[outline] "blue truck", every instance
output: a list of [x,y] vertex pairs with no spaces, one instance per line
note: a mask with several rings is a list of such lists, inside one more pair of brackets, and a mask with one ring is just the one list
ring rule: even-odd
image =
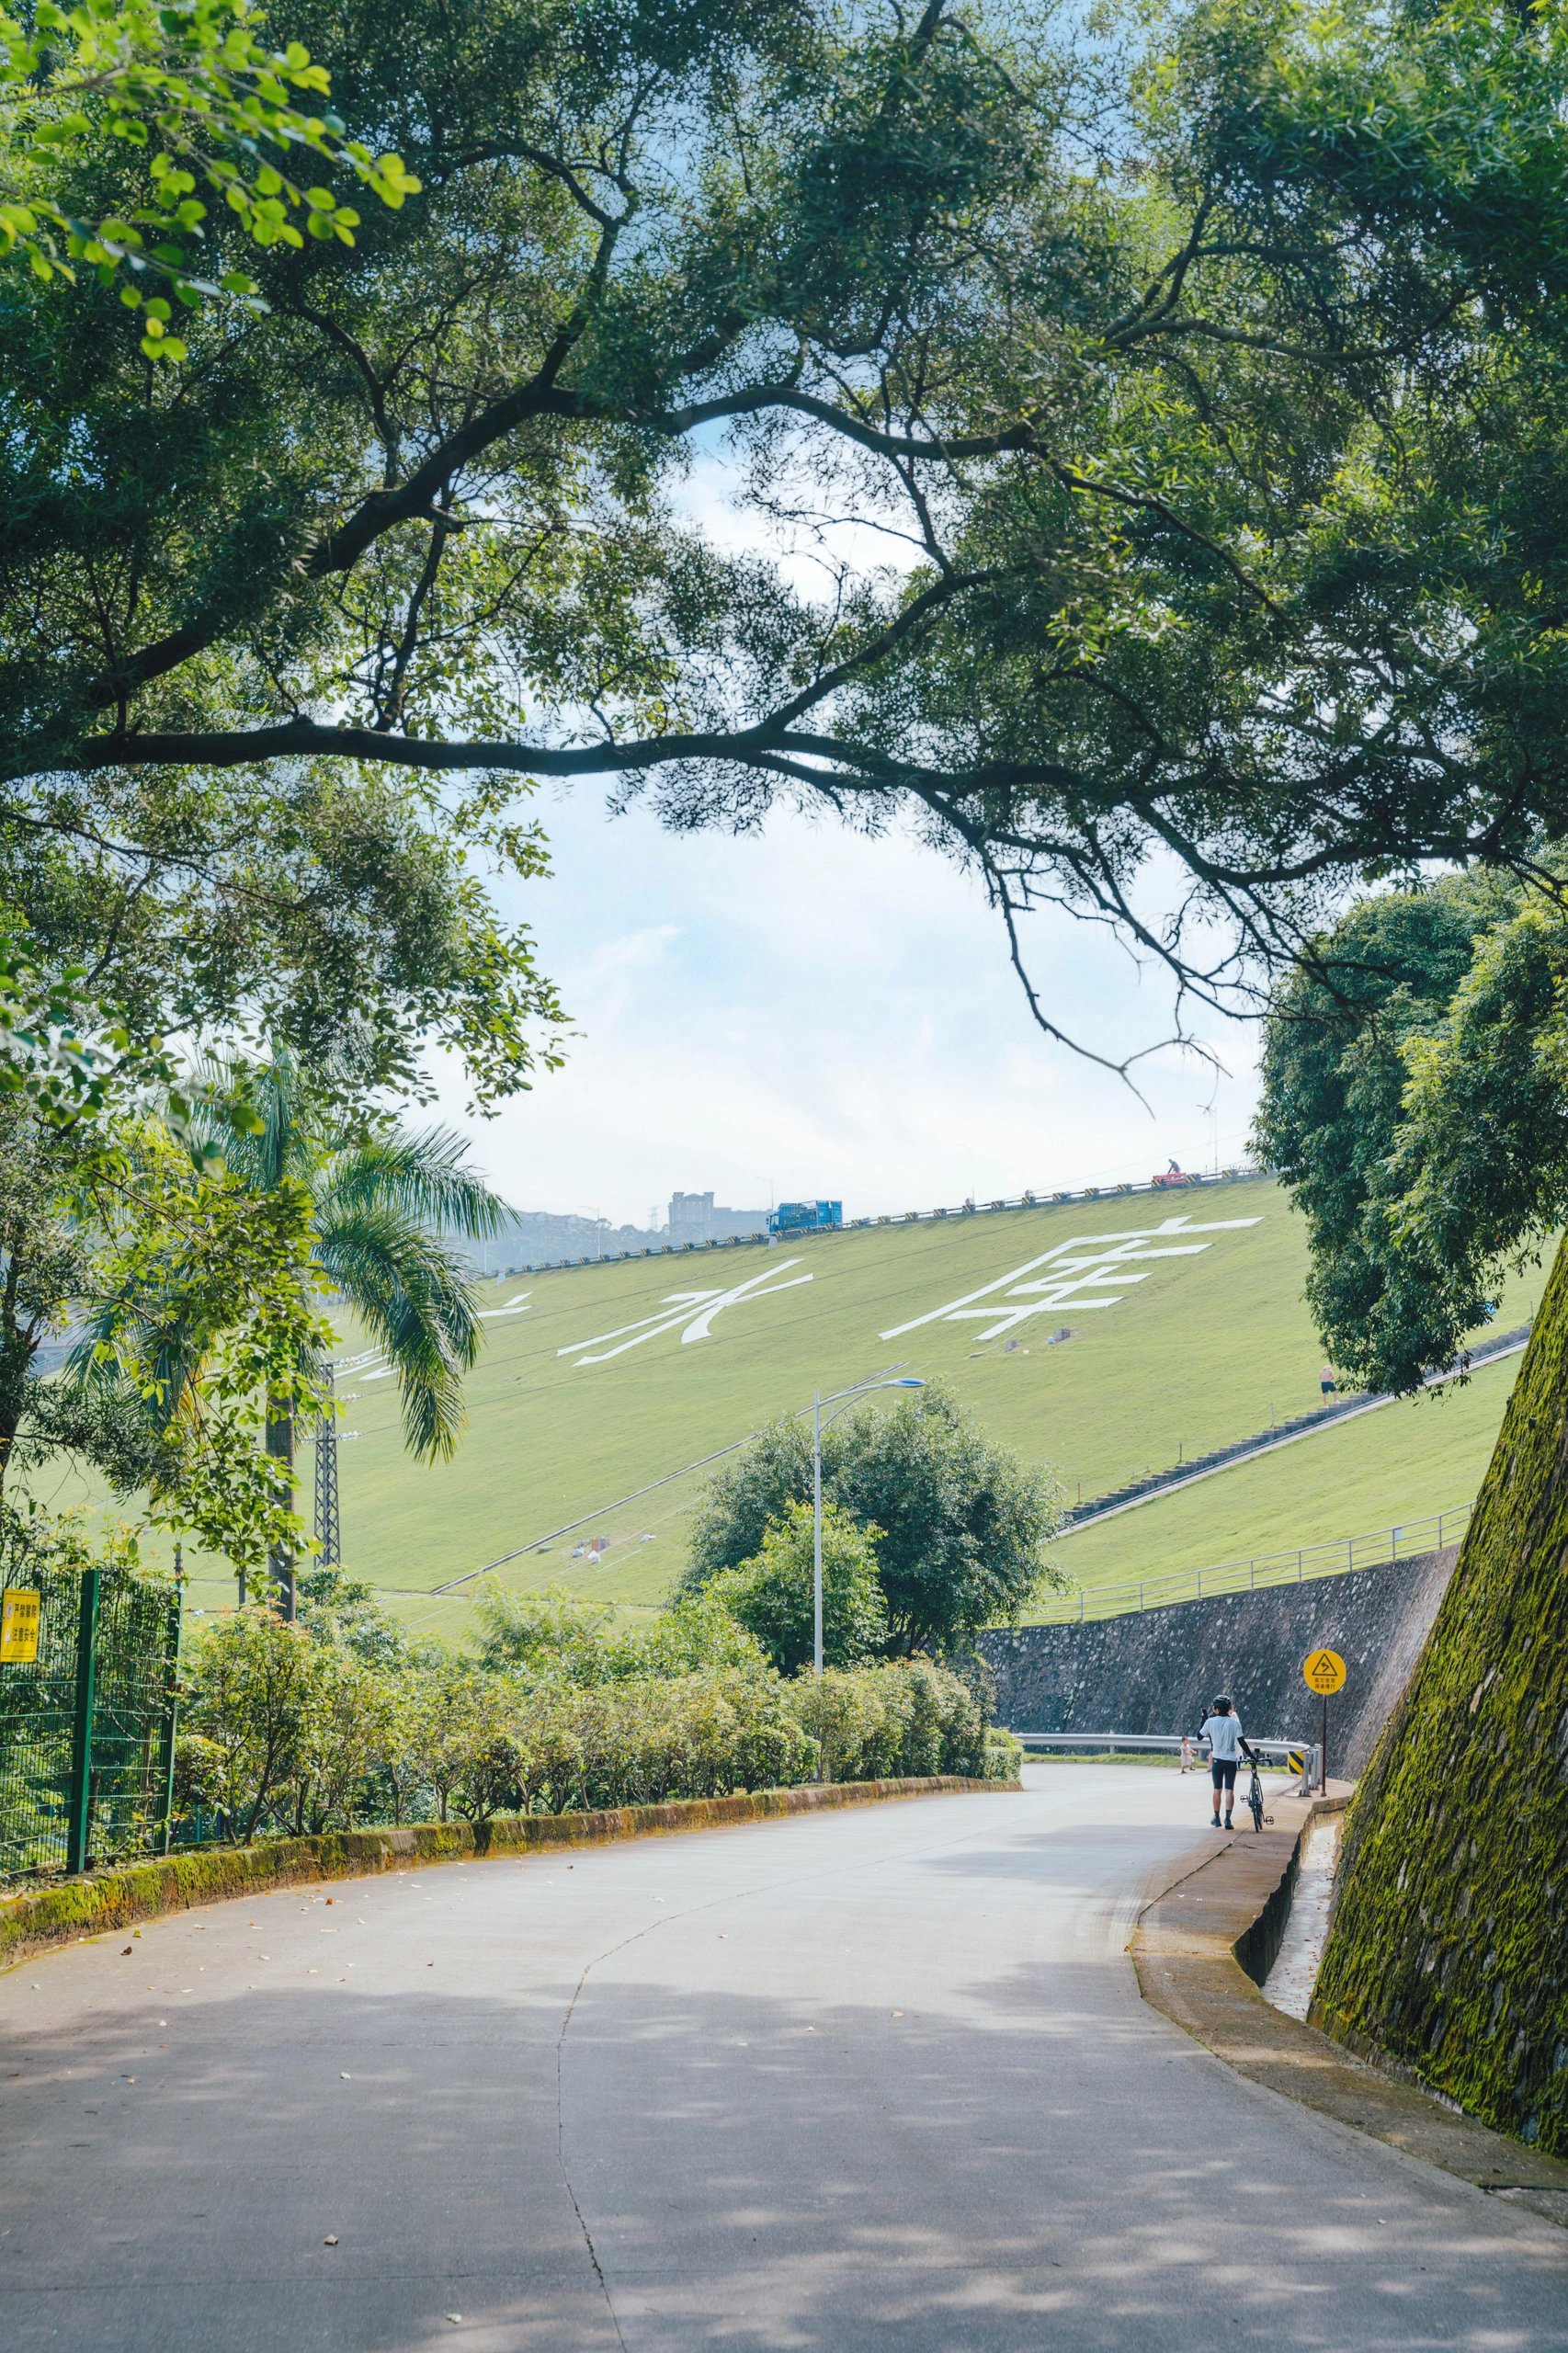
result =
[[817,1200],[802,1202],[781,1202],[769,1213],[769,1232],[778,1235],[841,1229],[843,1224],[842,1203],[836,1200]]

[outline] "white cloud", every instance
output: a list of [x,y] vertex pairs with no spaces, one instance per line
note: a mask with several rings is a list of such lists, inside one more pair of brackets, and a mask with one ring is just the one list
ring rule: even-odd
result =
[[[478,1157],[518,1207],[580,1210],[640,1223],[676,1188],[707,1189],[740,1209],[818,1193],[842,1198],[850,1215],[1146,1175],[1173,1156],[1192,1166],[1241,1156],[1256,1089],[1253,1032],[1218,1020],[1207,1025],[1233,1075],[1216,1082],[1203,1068],[1168,1055],[1138,1070],[1153,1119],[1118,1080],[1047,1040],[1030,1021],[998,924],[972,879],[905,837],[869,841],[835,824],[779,813],[761,835],[667,835],[640,808],[615,821],[587,790],[540,809],[555,849],[555,879],[515,892],[509,905],[530,923],[579,1031],[566,1065],[491,1120],[469,1122]],[[1027,950],[1048,1012],[1096,1050],[1121,1053],[1169,1033],[1169,989],[1102,931],[1051,911],[1031,921]],[[461,1074],[440,1073],[447,1116],[460,1117]]]

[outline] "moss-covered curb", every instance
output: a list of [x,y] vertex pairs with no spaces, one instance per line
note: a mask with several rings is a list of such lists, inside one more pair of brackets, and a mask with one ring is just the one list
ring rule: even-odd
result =
[[1568,2166],[1457,2112],[1424,2089],[1376,2071],[1312,2027],[1300,2022],[1266,2002],[1256,1981],[1278,1949],[1304,1830],[1324,1802],[1274,1800],[1274,1831],[1238,1837],[1155,1895],[1142,1915],[1130,1949],[1142,1997],[1243,2076],[1557,2223],[1568,2227]]
[[1021,1783],[937,1777],[790,1788],[559,1816],[502,1816],[479,1833],[468,1823],[379,1828],[187,1852],[61,1883],[0,1901],[0,1971],[35,1952],[164,1914],[300,1881],[345,1878],[503,1853],[528,1851],[697,1830],[910,1797],[1019,1790]]

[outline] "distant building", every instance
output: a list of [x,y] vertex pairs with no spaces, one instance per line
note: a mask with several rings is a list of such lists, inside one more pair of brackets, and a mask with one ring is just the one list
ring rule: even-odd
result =
[[577,1214],[508,1210],[500,1232],[482,1241],[449,1233],[442,1237],[461,1253],[478,1275],[494,1276],[551,1263],[613,1256],[635,1251],[766,1236],[768,1227],[768,1212],[737,1211],[715,1203],[712,1193],[676,1193],[670,1200],[668,1226],[660,1227],[652,1212],[650,1226],[613,1225],[608,1220]]
[[669,1202],[667,1239],[673,1245],[730,1240],[767,1234],[769,1214],[764,1210],[738,1211],[716,1203],[711,1190],[702,1193],[676,1191]]

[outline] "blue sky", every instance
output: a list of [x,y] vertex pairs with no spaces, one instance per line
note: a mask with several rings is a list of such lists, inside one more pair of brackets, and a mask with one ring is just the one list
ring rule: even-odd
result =
[[[533,804],[552,839],[554,879],[504,893],[508,910],[530,923],[577,1028],[566,1065],[487,1122],[465,1118],[460,1076],[442,1071],[440,1115],[465,1128],[490,1178],[517,1207],[582,1211],[640,1223],[676,1188],[708,1190],[738,1209],[817,1194],[843,1199],[847,1216],[1144,1176],[1172,1157],[1195,1167],[1242,1157],[1256,1094],[1254,1029],[1207,1017],[1203,1033],[1230,1068],[1222,1079],[1171,1053],[1139,1069],[1154,1117],[1115,1078],[1044,1038],[1030,1021],[998,926],[975,883],[930,850],[903,838],[866,841],[828,822],[780,813],[759,836],[666,835],[645,810],[611,819],[593,788],[540,792]],[[1098,1050],[1123,1052],[1169,1033],[1169,991],[1104,932],[1052,912],[1031,920],[1027,953],[1049,1012]]]

